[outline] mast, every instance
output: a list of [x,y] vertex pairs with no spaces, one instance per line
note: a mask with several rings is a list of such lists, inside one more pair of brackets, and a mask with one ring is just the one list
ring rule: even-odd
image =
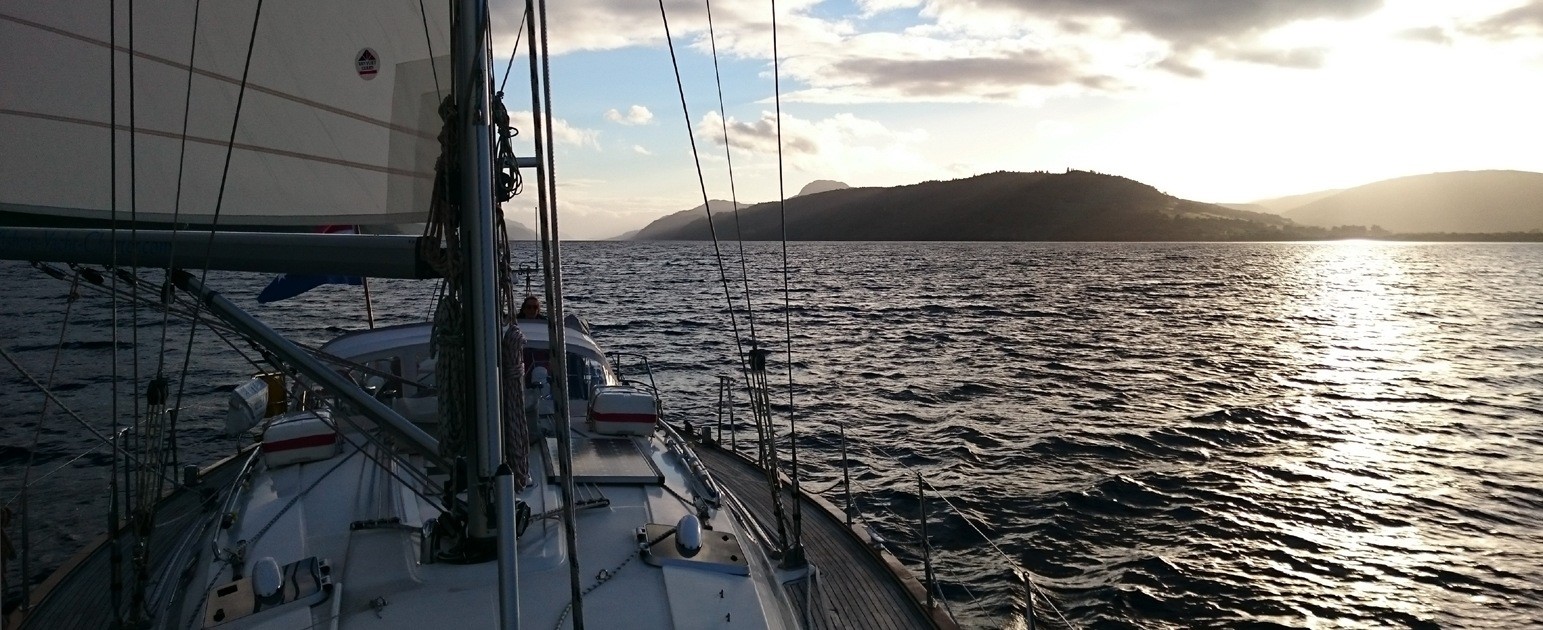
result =
[[[468,310],[468,351],[472,364],[470,389],[474,427],[466,459],[476,467],[476,478],[468,487],[468,533],[472,538],[491,539],[497,526],[500,618],[504,628],[518,628],[518,557],[509,505],[515,501],[503,452],[499,369],[500,315],[498,305],[495,234],[494,229],[492,141],[488,47],[487,0],[457,0],[454,7],[453,86],[459,118],[461,156],[459,212],[466,254]],[[486,494],[496,476],[500,476],[492,502],[500,507],[490,513]],[[506,518],[492,518],[501,512]]]

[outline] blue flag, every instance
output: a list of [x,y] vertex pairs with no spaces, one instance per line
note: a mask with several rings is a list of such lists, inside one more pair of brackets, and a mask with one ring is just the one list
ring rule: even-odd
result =
[[327,275],[293,274],[283,274],[276,278],[260,292],[257,299],[259,304],[264,304],[294,297],[325,284],[341,284],[358,286],[363,284],[363,277],[355,276]]
[[[274,302],[294,297],[325,284],[341,284],[358,286],[363,284],[363,277],[334,275],[290,274],[282,274],[273,280],[258,296],[259,305]],[[323,234],[354,234],[359,232],[355,226],[347,225],[329,225],[320,227],[317,232]]]

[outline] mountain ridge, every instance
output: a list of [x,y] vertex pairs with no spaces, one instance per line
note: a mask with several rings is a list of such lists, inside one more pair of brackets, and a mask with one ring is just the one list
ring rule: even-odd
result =
[[1282,216],[1304,225],[1323,227],[1333,225],[1374,225],[1395,233],[1491,233],[1524,232],[1543,229],[1543,173],[1507,170],[1441,172],[1386,179],[1341,191],[1284,212]]
[[[947,181],[931,181],[887,188],[865,187],[839,189],[787,199],[787,237],[793,240],[1270,240],[1313,237],[1294,232],[1291,222],[1276,216],[1181,199],[1162,193],[1150,185],[1114,175],[1072,170],[1064,173],[1034,172],[1030,173],[1000,172]],[[762,203],[740,210],[745,240],[776,240],[782,234],[776,203]],[[704,219],[700,218],[665,229],[639,231],[637,240],[698,240],[708,238]],[[740,237],[733,227],[719,227],[718,238],[731,239]]]
[[[1187,240],[1317,240],[1341,238],[1386,238],[1412,240],[1543,240],[1543,173],[1520,171],[1474,171],[1418,175],[1379,181],[1353,188],[1319,191],[1243,204],[1212,204],[1172,197],[1147,184],[1116,175],[1070,170],[1063,172],[998,172],[946,181],[930,181],[891,187],[849,187],[809,192],[821,179],[786,201],[789,240],[959,240],[966,241],[1021,240],[1162,241]],[[636,240],[698,240],[710,238],[700,206],[671,215],[637,232]],[[783,236],[779,204],[741,205],[738,223],[745,228],[745,240],[775,240]],[[721,222],[716,225],[721,239],[740,238],[734,225]],[[1305,202],[1296,208],[1282,207],[1298,201]]]

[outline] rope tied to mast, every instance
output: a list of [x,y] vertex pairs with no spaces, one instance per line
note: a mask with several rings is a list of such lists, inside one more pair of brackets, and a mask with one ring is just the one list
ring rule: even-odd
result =
[[[435,178],[425,236],[420,242],[420,256],[443,277],[444,292],[435,311],[429,352],[435,357],[435,383],[438,388],[439,438],[440,454],[451,462],[464,453],[469,427],[464,412],[470,408],[465,380],[469,369],[465,340],[466,316],[463,283],[460,278],[464,263],[464,252],[460,245],[461,225],[454,198],[460,166],[458,157],[459,139],[455,130],[458,113],[453,96],[446,96],[437,110],[443,122],[438,137],[441,150],[435,166]],[[455,490],[451,489],[446,504],[452,504]]]
[[[473,431],[471,392],[467,385],[471,372],[471,361],[467,347],[470,322],[464,275],[467,254],[459,209],[460,143],[457,126],[459,112],[452,95],[443,99],[438,111],[443,123],[438,138],[442,150],[434,168],[436,174],[428,221],[420,245],[420,256],[444,278],[443,293],[436,306],[429,351],[436,357],[435,380],[439,392],[440,453],[451,461],[464,454]],[[520,193],[524,185],[515,163],[512,140],[517,133],[500,98],[492,99],[492,118],[498,133],[494,183],[497,307],[504,332],[501,339],[501,414],[504,419],[504,456],[517,472],[516,487],[524,488],[529,464],[529,432],[523,420],[523,336],[512,322],[520,297],[516,295],[511,262],[512,253],[501,203]]]

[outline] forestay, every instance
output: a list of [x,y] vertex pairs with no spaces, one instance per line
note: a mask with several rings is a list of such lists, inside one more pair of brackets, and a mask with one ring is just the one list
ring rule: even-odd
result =
[[[209,223],[214,213],[255,16],[255,42],[219,220],[222,225],[308,225],[423,222],[429,203],[438,144],[438,103],[450,89],[447,3],[397,0],[364,3],[266,0],[258,17],[256,0],[138,2],[133,17],[133,122],[130,126],[130,35],[127,3],[118,3],[116,21],[105,6],[82,7],[70,2],[7,2],[0,6],[0,147],[0,211],[68,217],[108,218],[111,206],[109,127],[117,128],[117,207],[122,219],[129,215],[131,157],[139,221],[170,221],[178,205],[179,160],[183,171],[179,223]],[[116,26],[116,78],[110,70],[113,22]],[[194,16],[197,40],[189,90],[189,53],[193,50]],[[186,110],[186,159],[180,159]],[[114,88],[118,113],[111,114]]]

